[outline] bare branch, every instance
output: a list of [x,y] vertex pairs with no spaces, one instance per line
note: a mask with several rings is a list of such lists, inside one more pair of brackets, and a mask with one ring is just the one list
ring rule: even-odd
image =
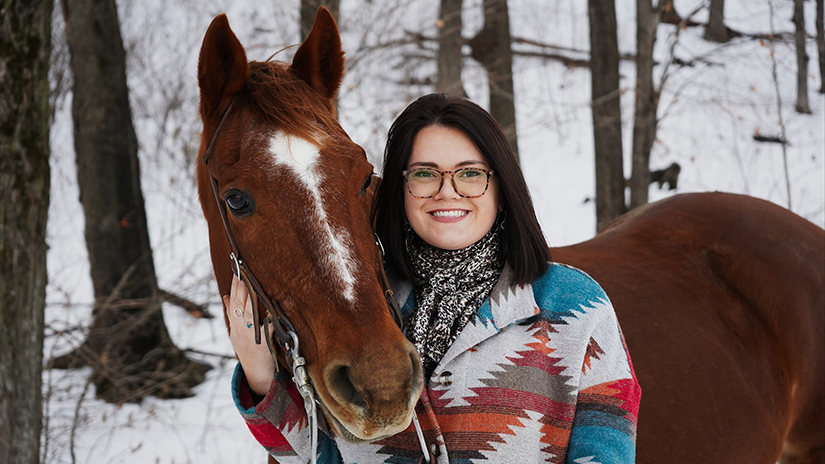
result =
[[185,310],[193,317],[197,319],[199,318],[212,319],[214,316],[208,311],[207,306],[195,303],[181,296],[172,293],[165,290],[159,289],[159,295],[162,300],[177,306]]
[[[782,102],[777,69],[777,63],[775,55],[774,41],[769,41],[772,74],[776,97],[777,116],[781,132],[781,139],[785,143],[781,143],[787,196],[787,208],[792,211],[792,205],[791,190],[788,170],[787,149],[787,142],[786,129],[782,112]],[[773,1],[769,0],[770,18],[770,27],[773,36],[774,24],[774,8]]]

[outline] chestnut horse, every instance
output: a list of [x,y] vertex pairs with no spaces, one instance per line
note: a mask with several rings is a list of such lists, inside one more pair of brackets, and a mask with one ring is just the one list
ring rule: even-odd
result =
[[[200,111],[204,127],[197,175],[200,200],[208,225],[213,267],[221,295],[229,294],[232,276],[231,250],[237,247],[267,297],[278,303],[297,333],[315,394],[334,432],[354,440],[374,440],[400,432],[408,426],[423,385],[420,361],[413,345],[403,336],[390,313],[379,276],[383,275],[380,253],[370,223],[371,194],[368,190],[373,170],[361,147],[353,143],[334,118],[332,101],[342,80],[344,60],[337,28],[328,10],[322,9],[308,38],[296,52],[291,66],[280,62],[248,62],[243,48],[231,29],[224,14],[214,19],[205,36],[199,59]],[[210,145],[208,165],[204,157]]]
[[[644,394],[639,418],[637,461],[642,464],[819,463],[825,459],[825,231],[788,211],[764,201],[730,194],[696,194],[678,196],[637,209],[617,220],[591,241],[552,250],[555,260],[582,268],[602,284],[616,307]],[[214,20],[204,39],[199,66],[203,131],[201,157],[215,134],[226,108],[232,104],[208,167],[198,162],[198,180],[202,206],[208,223],[213,266],[221,294],[230,292],[230,246],[210,184],[212,175],[230,211],[228,225],[266,293],[281,303],[302,341],[312,383],[328,420],[339,434],[354,440],[372,440],[406,428],[422,386],[418,356],[391,319],[380,288],[380,266],[368,216],[369,194],[365,192],[372,170],[361,149],[349,139],[334,118],[332,102],[343,74],[343,58],[337,28],[327,10],[321,9],[311,32],[296,54],[291,66],[277,62],[249,62],[223,14]]]

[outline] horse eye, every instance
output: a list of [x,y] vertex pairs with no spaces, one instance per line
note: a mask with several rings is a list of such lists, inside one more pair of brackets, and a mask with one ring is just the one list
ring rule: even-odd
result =
[[372,175],[370,174],[371,175],[367,176],[363,185],[361,188],[361,194],[365,194],[367,190],[370,186],[372,181]]
[[232,191],[224,198],[231,212],[235,215],[241,215],[246,214],[252,211],[252,205],[245,195],[237,191]]

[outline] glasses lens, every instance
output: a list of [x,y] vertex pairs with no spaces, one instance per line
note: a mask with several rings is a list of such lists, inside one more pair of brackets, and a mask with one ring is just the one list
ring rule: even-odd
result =
[[419,169],[409,172],[407,175],[407,179],[411,193],[416,196],[421,197],[425,197],[434,196],[437,192],[441,183],[441,175],[438,171],[427,169]]
[[486,191],[488,180],[488,174],[481,170],[473,168],[457,170],[454,175],[456,189],[459,194],[468,197],[473,197],[482,195]]

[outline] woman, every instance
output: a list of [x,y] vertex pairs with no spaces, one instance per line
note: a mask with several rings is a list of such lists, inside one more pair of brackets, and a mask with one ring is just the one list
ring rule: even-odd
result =
[[[398,281],[392,286],[404,309],[406,337],[417,347],[424,367],[426,386],[416,411],[431,453],[439,463],[484,461],[503,462],[633,463],[635,458],[635,431],[640,392],[611,303],[598,284],[580,270],[552,262],[518,163],[498,124],[484,109],[464,99],[434,93],[416,100],[392,123],[385,152],[383,179],[376,193],[374,221],[387,251],[388,266]],[[256,346],[241,319],[232,317],[232,341],[244,369],[239,368],[232,384],[237,406],[260,442],[283,463],[298,452],[290,444],[290,432],[281,420],[289,402],[287,381],[274,379],[274,366],[264,345]],[[421,453],[412,425],[407,431],[375,443],[356,445],[322,435],[319,462],[415,462]],[[227,309],[249,305],[246,290],[235,282],[231,295],[224,298]]]

